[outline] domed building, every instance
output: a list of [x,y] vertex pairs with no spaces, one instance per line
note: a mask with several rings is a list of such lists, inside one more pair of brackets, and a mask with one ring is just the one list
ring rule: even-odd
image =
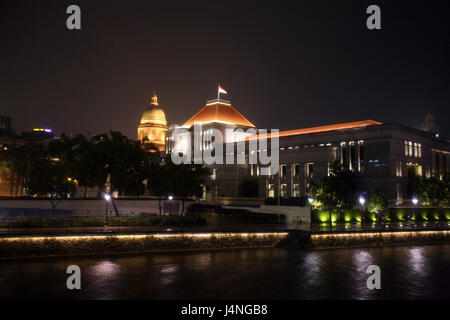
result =
[[164,112],[159,106],[157,94],[153,94],[152,101],[143,113],[138,128],[138,140],[146,144],[152,143],[157,146],[160,151],[165,151],[165,146],[166,132],[168,129],[166,117]]

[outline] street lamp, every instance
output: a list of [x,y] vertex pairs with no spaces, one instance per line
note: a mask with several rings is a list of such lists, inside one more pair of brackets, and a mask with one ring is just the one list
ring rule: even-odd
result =
[[362,196],[359,197],[359,203],[362,204],[360,205],[364,207],[364,205],[366,201],[364,197]]
[[[417,197],[413,197],[411,201],[412,201],[412,203],[414,206],[413,210],[414,214],[414,216],[417,216],[417,212],[416,207],[419,202],[418,198]],[[417,220],[417,217],[416,218]]]
[[308,201],[311,205],[312,204],[314,200],[313,199],[312,197],[308,197]]
[[362,228],[364,228],[365,218],[365,205],[366,199],[361,195],[358,200],[362,208],[362,218],[361,216],[362,224]]
[[173,196],[171,195],[169,195],[168,198],[168,200],[171,200],[169,201],[173,200]]
[[104,226],[107,227],[108,223],[108,205],[111,200],[111,196],[107,193],[106,194],[105,192],[104,197],[106,201],[105,206],[106,206],[105,211],[105,221]]

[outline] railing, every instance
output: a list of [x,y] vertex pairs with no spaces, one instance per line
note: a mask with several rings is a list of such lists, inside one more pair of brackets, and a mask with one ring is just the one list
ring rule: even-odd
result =
[[376,232],[399,231],[409,231],[432,230],[450,230],[450,222],[446,221],[433,221],[431,222],[401,222],[403,223],[395,222],[386,223],[366,224],[367,225],[359,224],[337,224],[332,226],[328,225],[321,225],[315,224],[311,225],[311,231],[315,233],[323,233],[354,232]]

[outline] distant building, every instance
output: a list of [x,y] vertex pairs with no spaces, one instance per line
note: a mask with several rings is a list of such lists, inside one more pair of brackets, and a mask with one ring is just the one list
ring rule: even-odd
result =
[[[35,128],[24,132],[20,135],[15,135],[11,127],[11,121],[9,117],[1,117],[0,122],[0,150],[7,151],[8,146],[16,145],[37,144],[48,144],[52,139],[56,138],[56,136],[51,129],[45,128]],[[0,197],[18,197],[24,195],[23,184],[23,177],[19,176],[9,169],[10,167],[15,165],[15,163],[3,162],[0,161]]]
[[138,128],[138,140],[146,144],[154,144],[161,151],[165,150],[166,137],[166,133],[168,129],[166,117],[163,109],[159,107],[158,98],[155,93],[152,99],[152,101],[143,113]]

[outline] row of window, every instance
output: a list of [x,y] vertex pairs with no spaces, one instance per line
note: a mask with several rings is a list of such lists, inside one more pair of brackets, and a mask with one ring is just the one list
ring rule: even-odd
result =
[[[314,176],[314,163],[307,163],[303,165],[297,164],[292,164],[291,167],[291,175],[296,178],[300,177],[301,170],[304,168],[306,171],[306,177],[309,178],[313,178]],[[282,164],[279,166],[279,170],[280,178],[286,178],[287,176],[287,164]],[[256,165],[250,165],[250,175],[253,176],[259,176],[260,174],[260,167]],[[268,167],[269,169],[270,171],[270,167]]]
[[332,146],[332,143],[325,143],[327,144],[322,143],[317,145],[312,145],[294,146],[284,147],[280,147],[280,150],[286,150],[286,149],[290,150],[304,148],[313,148],[318,146],[319,147]]
[[340,152],[341,164],[346,168],[352,171],[357,172],[364,172],[364,146],[363,148],[364,140],[360,140],[355,143],[355,141],[343,142],[340,143],[341,148]]
[[[300,197],[301,195],[300,188],[300,184],[293,184],[292,189],[292,197]],[[275,198],[275,185],[273,184],[268,184],[267,187],[267,197],[270,197]],[[289,197],[288,196],[287,188],[287,184],[283,183],[284,184],[280,184],[280,197],[285,198]]]
[[405,156],[420,158],[422,157],[422,144],[420,143],[409,141],[404,141],[405,151]]

